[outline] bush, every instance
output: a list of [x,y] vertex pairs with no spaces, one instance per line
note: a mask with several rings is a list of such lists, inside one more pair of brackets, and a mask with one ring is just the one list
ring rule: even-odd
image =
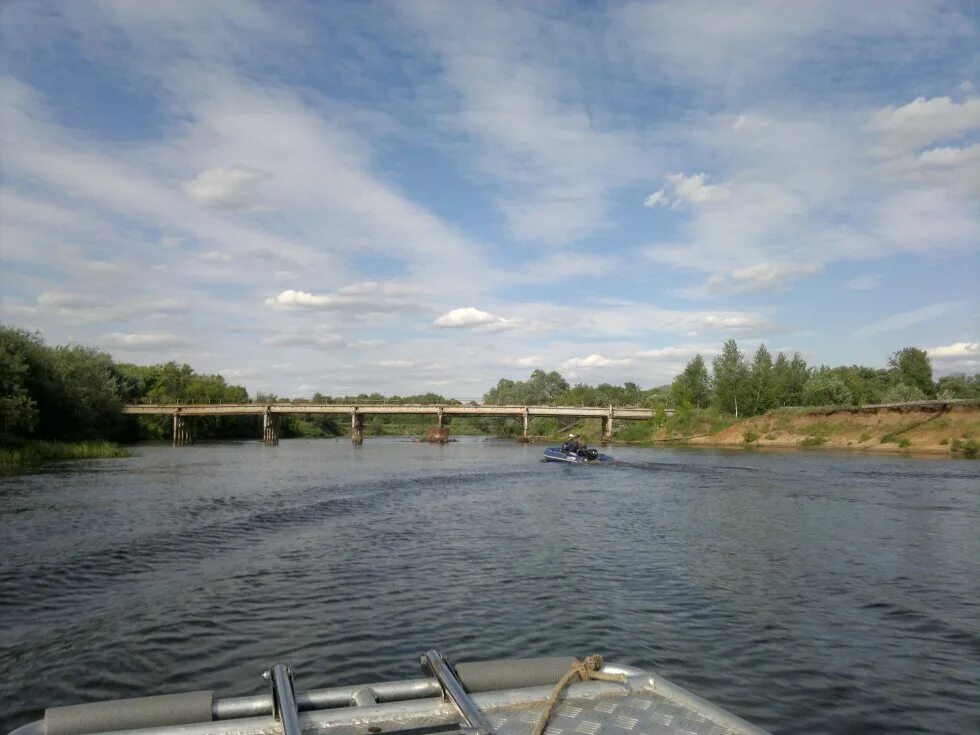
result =
[[898,442],[898,446],[901,448],[906,448],[911,445],[911,441],[906,437],[902,437]]
[[880,438],[880,444],[891,443],[899,443],[900,439],[896,434],[892,433],[887,433]]
[[859,440],[861,443],[866,442],[870,440],[871,436],[870,432],[865,431],[860,435]]
[[759,437],[755,432],[751,431],[747,431],[743,433],[743,440],[745,444],[749,444],[757,442]]
[[965,457],[976,457],[980,448],[976,440],[972,439],[962,441],[959,439],[954,439],[951,445],[951,449],[953,453],[961,454]]
[[949,444],[949,438],[944,438],[939,441],[940,446],[945,446]]
[[776,435],[772,433],[770,433],[765,435],[765,438],[770,441],[772,441],[776,439]]
[[916,386],[910,386],[903,383],[898,383],[885,390],[881,397],[881,403],[898,403],[927,400],[927,397],[923,391]]
[[800,442],[799,446],[804,447],[813,447],[823,445],[826,441],[826,437],[818,435],[813,435],[805,438]]

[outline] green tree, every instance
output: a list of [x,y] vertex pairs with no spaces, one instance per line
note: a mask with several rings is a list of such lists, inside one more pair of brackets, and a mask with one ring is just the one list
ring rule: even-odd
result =
[[569,391],[570,387],[566,380],[556,371],[547,373],[539,369],[533,371],[527,381],[515,381],[507,379],[501,379],[498,384],[484,395],[484,402],[489,404],[504,405],[545,405],[552,404],[561,396]]
[[914,347],[905,347],[890,356],[888,363],[891,369],[896,371],[900,377],[899,381],[908,385],[917,387],[925,396],[930,397],[935,396],[935,386],[933,380],[932,368],[930,359],[925,351]]
[[783,352],[779,352],[775,360],[772,369],[773,405],[780,406],[798,406],[803,405],[803,388],[811,372],[804,359],[796,351],[791,361]]
[[940,378],[937,383],[937,396],[943,400],[958,399],[971,399],[980,398],[980,373],[971,377],[964,374],[955,374]]
[[96,437],[111,438],[117,435],[123,421],[121,396],[111,357],[107,354],[79,346],[55,347],[52,356],[53,372],[62,389],[62,408],[54,438],[69,440],[82,440]]
[[775,404],[775,389],[773,372],[774,366],[771,355],[764,344],[760,344],[756,352],[752,363],[749,369],[749,403],[747,413],[754,415],[763,413]]
[[743,354],[739,350],[737,344],[734,339],[730,339],[725,342],[721,353],[713,359],[713,376],[714,398],[715,404],[719,410],[729,413],[739,414],[739,406],[741,403],[744,413],[746,394],[748,386],[748,369],[745,363]]
[[687,365],[684,370],[674,381],[671,387],[671,395],[676,405],[687,405],[699,408],[707,406],[711,399],[711,380],[703,357],[698,353]]
[[30,432],[35,426],[37,419],[37,406],[30,394],[27,385],[30,368],[23,347],[26,343],[40,338],[23,331],[5,327],[0,329],[0,430],[5,434],[13,432]]
[[854,400],[844,381],[828,369],[822,368],[814,373],[805,383],[802,393],[802,404],[809,406],[840,405],[851,404]]

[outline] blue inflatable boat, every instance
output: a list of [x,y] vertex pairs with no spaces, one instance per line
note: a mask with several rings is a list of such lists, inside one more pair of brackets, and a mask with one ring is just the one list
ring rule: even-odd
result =
[[573,452],[564,452],[559,448],[550,447],[544,450],[545,461],[587,464],[591,464],[614,461],[612,457],[608,455],[599,453],[597,450],[592,449],[582,450],[581,454]]

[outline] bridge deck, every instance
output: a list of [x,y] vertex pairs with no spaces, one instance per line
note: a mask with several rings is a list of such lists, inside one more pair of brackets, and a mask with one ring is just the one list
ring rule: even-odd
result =
[[643,420],[652,418],[653,413],[651,409],[628,407],[524,406],[468,405],[374,404],[363,405],[355,404],[134,404],[124,407],[124,413],[142,415],[223,416],[248,415],[333,414],[394,415],[419,414],[457,416],[561,416],[584,418],[611,418],[625,420]]

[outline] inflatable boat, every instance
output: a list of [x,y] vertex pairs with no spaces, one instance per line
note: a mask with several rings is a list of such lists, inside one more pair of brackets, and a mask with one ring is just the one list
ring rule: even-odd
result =
[[596,450],[584,450],[580,453],[572,452],[565,452],[558,448],[553,447],[544,449],[544,456],[546,461],[586,464],[600,463],[613,461],[612,457],[608,455],[600,453]]
[[420,657],[424,678],[301,691],[294,688],[294,673],[285,663],[277,663],[264,673],[269,688],[265,694],[217,699],[211,690],[48,708],[43,719],[18,727],[10,735],[92,735],[99,733],[138,735],[366,735],[370,734],[431,735],[664,735],[687,734],[764,735],[764,731],[652,672],[629,666],[603,663],[602,657],[525,659],[454,664],[434,649]]

